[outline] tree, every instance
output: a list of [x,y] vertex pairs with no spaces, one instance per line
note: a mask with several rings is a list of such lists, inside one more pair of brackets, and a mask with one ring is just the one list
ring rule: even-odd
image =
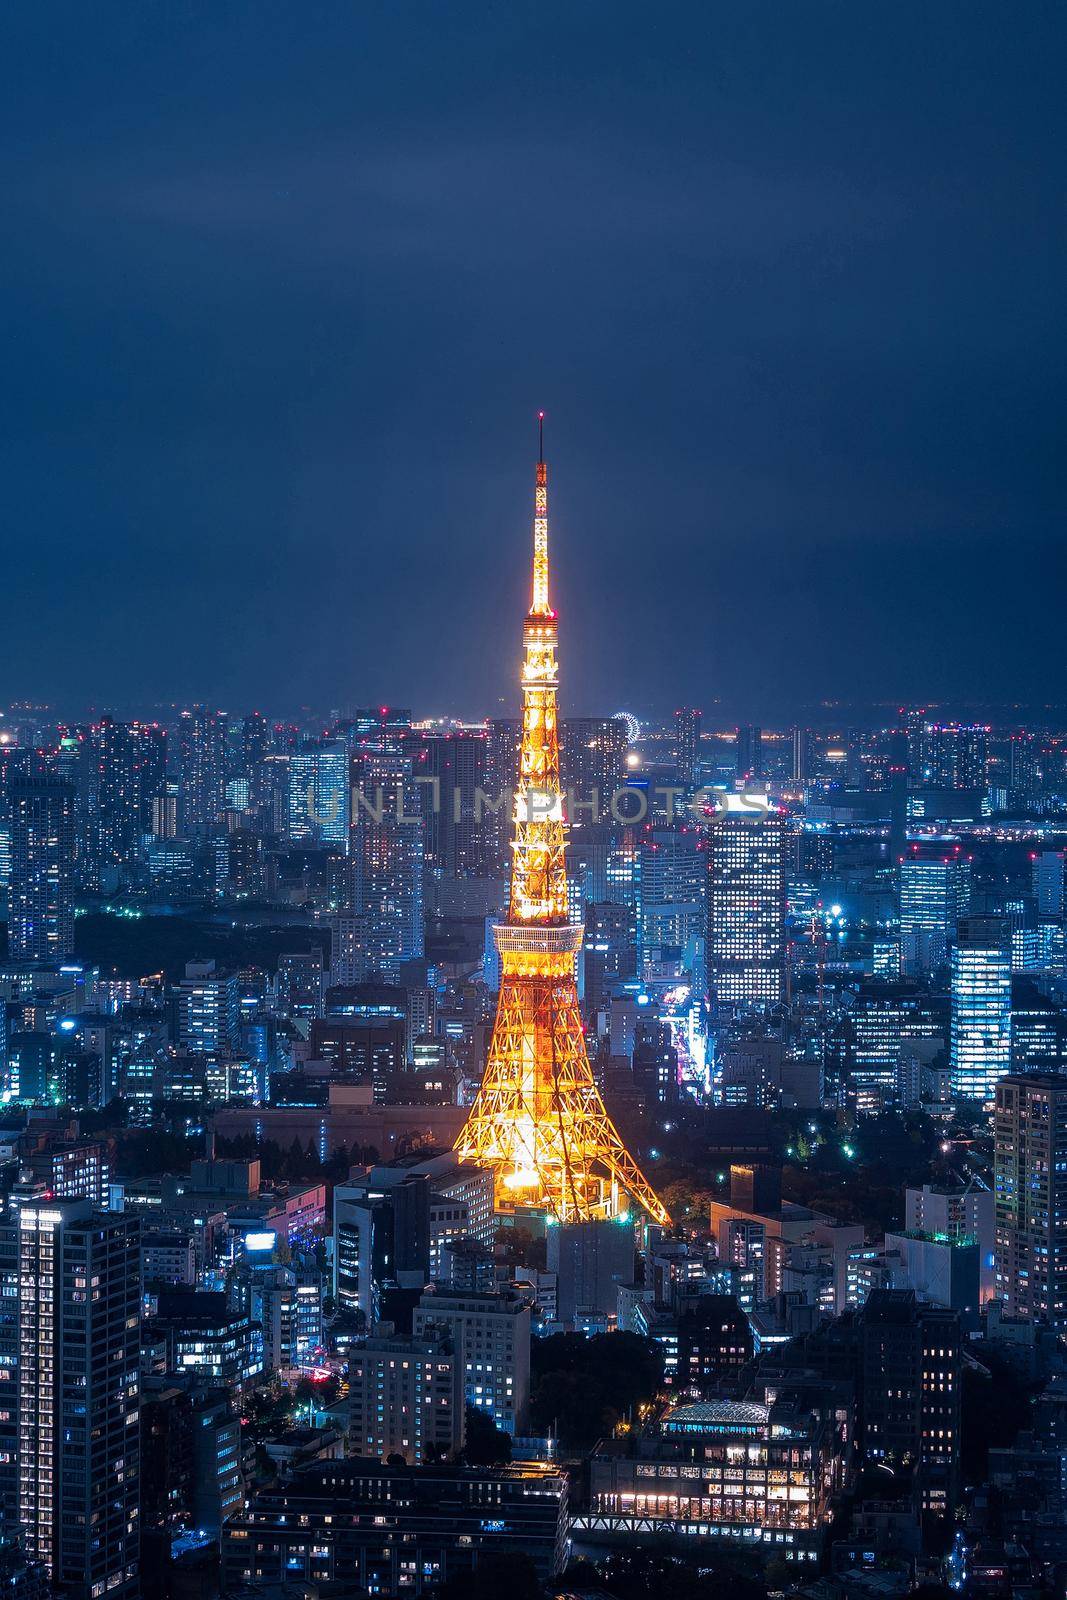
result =
[[555,1432],[566,1446],[583,1446],[612,1431],[621,1418],[654,1398],[662,1382],[663,1358],[660,1345],[634,1334],[618,1332],[587,1337],[581,1334],[560,1334],[535,1342],[532,1348],[532,1388],[530,1410],[532,1425],[542,1433]]
[[448,1579],[439,1592],[442,1600],[499,1600],[504,1595],[510,1600],[541,1600],[542,1587],[531,1559],[520,1551],[490,1551],[480,1554],[473,1572],[456,1573]]
[[511,1460],[511,1438],[505,1431],[498,1429],[490,1414],[479,1408],[467,1404],[465,1411],[465,1441],[462,1452],[463,1461],[470,1466],[479,1466],[505,1464]]

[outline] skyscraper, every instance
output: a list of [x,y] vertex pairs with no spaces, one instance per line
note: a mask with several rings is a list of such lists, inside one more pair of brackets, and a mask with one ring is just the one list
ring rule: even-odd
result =
[[17,1370],[18,1450],[18,1530],[26,1556],[42,1564],[58,1592],[80,1599],[139,1596],[139,1452],[140,1264],[138,1219],[132,1215],[94,1212],[88,1200],[17,1202],[6,1228],[17,1250],[19,1360]]
[[1033,735],[1027,732],[1013,734],[1009,743],[1009,797],[1011,805],[1026,808],[1032,803],[1038,791],[1038,768],[1039,746]]
[[796,784],[803,784],[808,782],[811,776],[811,735],[809,730],[796,726],[792,731],[791,740],[791,779]]
[[181,712],[179,720],[179,751],[181,774],[181,807],[182,827],[216,824],[225,805],[227,715],[223,712],[212,712],[200,706]]
[[960,920],[951,960],[951,1023],[950,1078],[953,1095],[982,1101],[992,1099],[996,1083],[1010,1068],[1011,966],[1010,932],[1005,919],[994,917],[971,917]]
[[923,786],[938,789],[984,791],[986,786],[987,745],[989,728],[978,725],[926,723],[923,729]]
[[706,938],[708,873],[706,852],[694,827],[675,826],[644,829],[638,834],[639,872],[638,916],[640,955],[647,979],[650,966],[663,960],[665,952],[674,951],[703,991],[706,972],[704,943]]
[[755,1004],[780,1004],[784,991],[785,945],[785,839],[782,814],[770,809],[763,797],[727,795],[722,810],[713,818],[709,832],[708,940],[708,976],[713,1003],[719,1007]]
[[440,877],[461,878],[489,875],[494,866],[494,849],[489,834],[491,816],[478,799],[478,790],[485,790],[488,737],[479,729],[466,729],[418,736],[411,741],[415,762],[413,773],[421,793],[426,867]]
[[738,778],[747,782],[763,777],[762,736],[761,727],[753,725],[743,725],[738,727],[736,737],[736,770]]
[[240,761],[241,771],[249,786],[249,806],[257,811],[269,803],[270,793],[265,763],[270,750],[270,732],[267,720],[261,712],[255,711],[244,717],[241,726],[241,752]]
[[1043,920],[1054,920],[1063,916],[1065,905],[1065,851],[1045,850],[1035,855],[1032,862],[1032,884],[1038,917]]
[[62,779],[41,777],[14,779],[9,788],[12,862],[9,896],[8,940],[11,959],[56,962],[73,951],[74,919],[73,891],[75,786]]
[[102,872],[130,865],[139,855],[142,836],[153,829],[153,802],[166,792],[166,730],[152,724],[118,722],[106,715],[89,732],[85,754],[89,767],[87,793],[85,799],[87,864],[91,881],[99,883]]
[[497,804],[501,797],[514,790],[518,772],[521,724],[516,718],[500,718],[490,722],[485,765],[485,788],[493,803],[492,809],[487,809],[483,822],[487,842],[491,852],[494,871],[507,871],[510,864],[510,840],[514,809],[509,803]]
[[289,801],[288,806],[288,836],[295,842],[338,845],[348,850],[350,829],[349,808],[349,757],[344,743],[338,740],[309,743],[290,757],[288,768]]
[[[611,797],[624,781],[628,746],[625,722],[619,718],[581,718],[565,718],[561,724],[560,773],[571,825],[581,826],[609,816]],[[597,803],[595,812],[586,808],[594,798]]]
[[947,962],[950,941],[954,938],[958,921],[969,913],[971,901],[971,867],[958,845],[930,845],[911,843],[900,865],[900,924],[903,970],[908,973],[932,972]]
[[524,623],[523,713],[508,913],[493,931],[502,966],[497,1015],[482,1085],[455,1148],[462,1159],[495,1171],[498,1202],[542,1207],[562,1221],[621,1215],[634,1200],[657,1221],[667,1222],[667,1213],[630,1156],[606,1112],[590,1068],[575,981],[575,961],[584,930],[571,921],[565,857],[566,840],[557,727],[557,615],[550,602],[547,520],[547,471],[542,454],[536,471],[532,601]]
[[684,784],[690,784],[697,781],[700,748],[701,726],[701,713],[698,708],[682,707],[675,711],[676,770],[679,781]]
[[367,973],[395,977],[400,963],[421,958],[424,948],[423,873],[424,831],[419,789],[414,779],[412,754],[390,735],[362,746],[352,759],[351,848],[353,863],[353,902],[355,915],[360,918]]
[[952,1310],[918,1302],[913,1290],[880,1288],[869,1294],[861,1319],[864,1414],[863,1439],[866,1456],[886,1463],[913,1462],[921,1509],[943,1517],[951,1515],[957,1499],[961,1416],[962,1356],[959,1314]]
[[996,1083],[994,1126],[995,1277],[997,1296],[1003,1299],[1007,1315],[1045,1322],[1061,1332],[1067,1330],[1067,1078],[1058,1074],[1009,1074]]

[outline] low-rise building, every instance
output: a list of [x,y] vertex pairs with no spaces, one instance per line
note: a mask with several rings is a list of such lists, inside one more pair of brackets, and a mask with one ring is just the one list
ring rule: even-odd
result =
[[242,1515],[227,1523],[222,1540],[223,1590],[299,1581],[319,1584],[343,1580],[347,1589],[378,1595],[435,1593],[444,1582],[474,1572],[486,1552],[524,1550],[544,1580],[564,1565],[567,1522],[567,1480],[561,1473],[533,1464],[483,1469],[389,1466],[374,1460],[352,1459],[315,1465],[296,1474],[288,1485],[261,1490]]
[[354,1454],[385,1459],[399,1454],[412,1466],[436,1460],[457,1450],[463,1444],[464,1398],[462,1366],[449,1339],[435,1337],[406,1339],[382,1331],[359,1343],[349,1357],[350,1447]]
[[590,1509],[571,1522],[575,1550],[585,1552],[658,1535],[675,1535],[694,1540],[725,1540],[779,1554],[791,1562],[815,1563],[821,1546],[830,1498],[841,1486],[845,1464],[831,1419],[784,1397],[771,1404],[725,1400],[676,1406],[658,1426],[634,1438],[609,1440],[599,1446],[591,1461]]

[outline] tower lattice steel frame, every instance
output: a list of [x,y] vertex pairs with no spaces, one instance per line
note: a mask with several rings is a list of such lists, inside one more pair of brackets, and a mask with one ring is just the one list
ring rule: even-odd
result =
[[619,1217],[628,1213],[628,1197],[659,1223],[669,1223],[669,1214],[626,1149],[605,1108],[588,1059],[574,973],[583,929],[570,921],[565,861],[566,824],[560,780],[557,710],[557,615],[550,605],[547,523],[547,482],[542,426],[535,495],[532,603],[524,623],[523,714],[508,912],[493,931],[501,960],[501,985],[493,1035],[482,1084],[455,1149],[463,1159],[495,1171],[497,1205],[543,1207],[561,1221]]

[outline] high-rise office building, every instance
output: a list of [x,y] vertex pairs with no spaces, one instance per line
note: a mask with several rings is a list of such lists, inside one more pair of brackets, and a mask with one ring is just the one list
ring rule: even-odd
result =
[[153,802],[166,794],[166,730],[152,724],[118,722],[106,715],[90,731],[84,747],[84,759],[88,766],[86,792],[84,799],[86,864],[91,881],[99,883],[101,874],[113,868],[126,866],[138,857],[143,835],[153,830]]
[[1009,804],[1026,809],[1034,800],[1039,790],[1039,745],[1033,734],[1024,731],[1014,734],[1009,741],[1008,763]]
[[987,749],[989,729],[983,726],[952,723],[943,724],[928,722],[923,726],[922,771],[922,786],[935,789],[985,791],[986,785]]
[[1015,1073],[1034,1071],[1055,1072],[1067,1070],[1067,1010],[1042,990],[1033,979],[1025,975],[1015,975],[1012,980],[1011,1027],[1011,1070]]
[[414,735],[410,745],[414,756],[413,775],[417,782],[424,825],[426,868],[441,877],[460,878],[490,875],[495,861],[490,836],[492,814],[478,795],[490,793],[486,788],[487,735],[480,729],[465,729],[452,732]]
[[809,781],[812,773],[812,738],[809,730],[801,727],[794,727],[791,736],[791,778],[794,784],[803,785]]
[[704,842],[694,827],[668,826],[642,830],[638,835],[639,867],[638,926],[640,958],[646,977],[654,965],[673,953],[695,977],[698,989],[703,990],[705,978],[705,942],[707,926],[708,866]]
[[510,842],[513,819],[513,807],[506,798],[516,790],[518,784],[521,723],[516,717],[490,721],[485,760],[485,788],[493,803],[492,809],[487,811],[482,822],[496,872],[506,870],[510,859]]
[[1057,1074],[1011,1073],[996,1083],[994,1125],[995,1283],[1007,1315],[1046,1323],[1062,1333],[1067,1329],[1067,1077]]
[[271,749],[270,729],[267,720],[262,713],[254,711],[242,719],[240,743],[240,764],[241,774],[248,783],[248,805],[255,810],[263,809],[270,801],[270,789],[267,779],[266,759]]
[[899,868],[902,966],[907,975],[933,972],[946,964],[950,945],[960,918],[969,914],[971,907],[971,865],[958,845],[939,846],[913,843],[908,846]]
[[[610,817],[611,798],[624,782],[628,744],[625,721],[616,717],[604,718],[573,717],[562,719],[560,733],[560,778],[569,820],[574,827],[582,828],[587,823]],[[596,810],[589,809],[589,802],[596,800]]]
[[15,1203],[5,1230],[16,1248],[18,1353],[17,1380],[18,1446],[17,1528],[25,1555],[42,1565],[57,1592],[81,1600],[108,1595],[131,1600],[139,1594],[139,1455],[140,1263],[138,1219],[134,1215],[94,1212],[89,1201],[25,1200]]
[[178,1038],[184,1051],[211,1059],[229,1058],[237,1048],[239,1009],[238,982],[235,974],[217,971],[214,961],[188,962],[178,990]]
[[349,758],[344,742],[337,740],[306,744],[288,759],[288,837],[295,842],[308,842],[348,848],[350,829],[349,806]]
[[352,759],[351,852],[353,860],[354,914],[361,919],[367,974],[395,977],[401,962],[422,958],[424,947],[423,886],[424,826],[411,755],[390,738],[360,748]]
[[994,917],[968,917],[960,920],[951,959],[951,1011],[950,1056],[951,1089],[955,1096],[983,1101],[992,1099],[996,1083],[1010,1068],[1011,1025],[1011,934],[1005,919]]
[[954,1511],[959,1481],[962,1357],[960,1322],[957,1311],[918,1302],[912,1289],[877,1289],[870,1294],[862,1313],[862,1372],[864,1403],[863,1443],[867,1457],[890,1465],[912,1461],[922,1510],[945,1517]]
[[9,787],[11,839],[11,879],[9,891],[8,941],[11,959],[54,962],[68,956],[73,949],[74,917],[75,786],[69,781],[47,777],[14,779]]
[[679,781],[684,784],[691,784],[697,781],[700,750],[701,726],[702,719],[700,710],[692,707],[680,707],[674,714],[676,761],[676,772]]
[[738,727],[736,735],[736,771],[738,778],[747,782],[760,779],[763,775],[762,734],[760,726],[743,725]]
[[927,711],[925,707],[901,708],[899,715],[905,742],[908,780],[911,787],[922,787],[924,780],[925,741],[925,732],[927,720]]
[[383,1290],[390,1284],[419,1289],[427,1280],[430,1260],[430,1183],[426,1174],[403,1174],[391,1169],[373,1169],[366,1182],[336,1186],[333,1196],[334,1270],[333,1294],[340,1309],[362,1313],[370,1326],[379,1320]]
[[1046,850],[1034,855],[1032,862],[1032,886],[1038,916],[1041,920],[1061,918],[1067,905],[1065,897],[1065,860],[1067,856],[1063,850]]
[[585,972],[585,1005],[588,1013],[594,1015],[606,1004],[614,987],[636,978],[638,965],[638,938],[636,908],[609,902],[600,901],[589,905],[586,910],[583,953]]
[[873,981],[859,985],[847,1019],[848,1038],[846,1056],[848,1098],[859,1114],[876,1114],[892,1106],[899,1098],[899,1071],[902,1049],[911,1041],[934,1038],[943,1029],[929,995],[915,985],[904,982]]
[[778,1004],[783,999],[785,960],[785,836],[782,815],[770,808],[764,798],[758,806],[753,796],[726,796],[723,810],[713,819],[709,832],[708,929],[708,978],[713,1002],[719,1007],[757,1003]]
[[218,822],[226,803],[225,791],[227,776],[226,745],[228,718],[225,712],[212,712],[202,706],[180,712],[178,737],[181,780],[180,794],[182,827],[213,825]]

